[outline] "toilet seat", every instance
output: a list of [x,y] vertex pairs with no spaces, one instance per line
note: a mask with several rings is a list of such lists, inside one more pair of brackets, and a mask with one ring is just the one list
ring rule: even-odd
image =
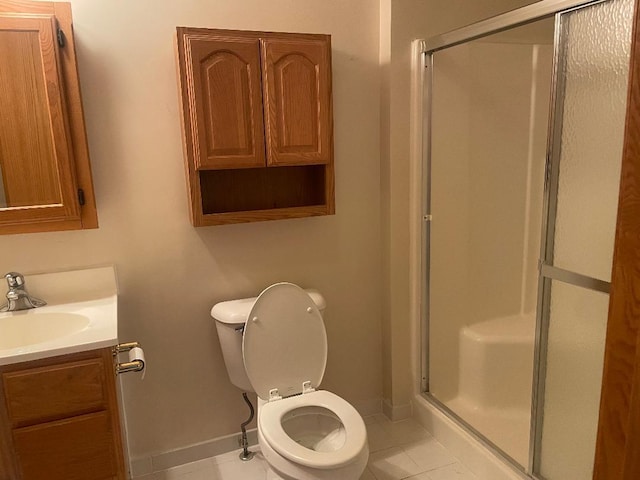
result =
[[[242,348],[245,370],[252,386],[259,397],[258,418],[258,437],[264,444],[265,456],[271,465],[279,464],[280,471],[293,470],[284,478],[325,479],[355,478],[355,476],[343,477],[341,471],[351,475],[360,475],[368,457],[367,437],[364,422],[355,408],[342,398],[330,392],[316,390],[323,378],[327,360],[327,337],[322,316],[312,298],[297,285],[283,282],[271,286],[264,290],[256,300],[247,318],[243,334]],[[344,432],[344,444],[332,451],[315,451],[300,444],[285,432],[282,421],[287,414],[306,407],[317,407],[325,409],[338,419]],[[323,415],[318,412],[312,413],[299,412],[300,415]],[[324,432],[316,428],[315,433],[323,437]],[[300,469],[307,469],[305,474]]]
[[[352,462],[366,447],[366,428],[360,415],[353,406],[340,397],[330,392],[321,390],[266,403],[261,406],[258,419],[259,427],[265,439],[274,450],[282,456],[303,466],[321,469],[339,468]],[[346,439],[344,444],[340,449],[330,452],[318,452],[307,448],[299,444],[286,433],[282,425],[282,420],[285,414],[301,407],[323,407],[333,413],[341,422],[346,432]]]
[[300,394],[308,390],[317,389],[322,380],[327,360],[327,336],[322,316],[312,298],[299,286],[285,282],[272,285],[263,291],[256,300],[248,316],[243,335],[243,359],[246,372],[251,384],[258,396],[264,400],[275,400],[279,398]]

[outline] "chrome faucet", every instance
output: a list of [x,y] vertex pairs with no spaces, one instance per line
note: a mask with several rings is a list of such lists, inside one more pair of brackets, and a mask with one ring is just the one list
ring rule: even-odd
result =
[[0,307],[0,312],[6,312],[30,309],[40,307],[46,305],[45,301],[36,298],[29,295],[26,289],[23,275],[16,272],[9,272],[4,277],[7,281],[9,289],[6,295],[7,301],[8,303]]

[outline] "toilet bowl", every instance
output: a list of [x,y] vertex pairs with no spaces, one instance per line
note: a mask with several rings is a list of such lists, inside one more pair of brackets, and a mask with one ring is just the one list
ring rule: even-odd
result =
[[317,291],[306,291],[291,283],[279,283],[266,288],[258,298],[235,300],[216,304],[211,311],[216,323],[226,365],[232,383],[244,390],[254,390],[258,396],[258,440],[264,457],[275,474],[286,480],[357,480],[364,470],[368,459],[368,450],[366,429],[362,418],[352,405],[337,395],[318,388],[323,377],[327,358],[327,337],[320,309],[324,309],[324,299]]

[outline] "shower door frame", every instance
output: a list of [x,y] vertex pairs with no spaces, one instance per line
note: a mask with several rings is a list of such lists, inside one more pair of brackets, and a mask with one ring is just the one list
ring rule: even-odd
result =
[[[553,241],[560,154],[559,140],[562,127],[562,96],[557,94],[564,89],[562,76],[557,71],[562,60],[563,14],[608,1],[604,0],[543,0],[531,5],[443,34],[414,42],[414,50],[416,55],[418,95],[417,102],[421,105],[422,115],[417,118],[421,125],[416,132],[421,138],[417,141],[419,152],[415,155],[421,159],[421,239],[420,377],[420,390],[424,398],[452,418],[466,431],[497,456],[512,466],[526,478],[539,479],[535,472],[539,472],[540,464],[539,457],[542,421],[542,408],[541,401],[544,397],[545,359],[549,317],[549,306],[551,279],[594,290],[609,293],[610,283],[565,270],[553,266]],[[522,466],[429,392],[429,316],[431,208],[431,142],[432,119],[433,53],[483,37],[550,17],[555,17],[553,67],[551,82],[551,93],[545,176],[541,250],[539,265],[538,303],[536,309],[536,325],[530,435],[528,464]]]

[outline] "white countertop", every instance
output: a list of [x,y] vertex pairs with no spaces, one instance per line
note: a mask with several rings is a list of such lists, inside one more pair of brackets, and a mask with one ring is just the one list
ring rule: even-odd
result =
[[[118,343],[117,324],[117,290],[114,267],[110,266],[69,272],[48,273],[37,275],[25,275],[25,285],[30,295],[48,301],[46,306],[22,311],[0,313],[0,326],[4,319],[11,319],[15,325],[15,320],[23,317],[27,326],[32,315],[68,313],[88,318],[88,324],[81,329],[72,333],[38,343],[22,345],[15,348],[0,349],[0,365],[5,365],[111,346]],[[0,296],[0,304],[5,302]]]

